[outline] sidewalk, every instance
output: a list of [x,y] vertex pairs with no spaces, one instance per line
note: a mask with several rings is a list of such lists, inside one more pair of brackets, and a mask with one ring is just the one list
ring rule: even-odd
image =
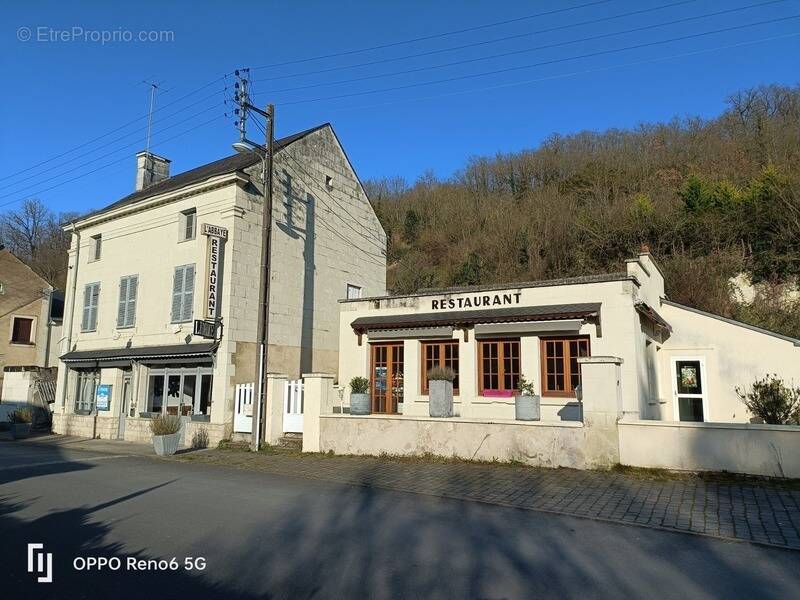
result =
[[672,474],[624,471],[587,471],[459,462],[438,462],[421,459],[401,459],[290,453],[255,453],[231,450],[210,450],[176,456],[175,460],[257,470],[272,473],[463,500],[482,502],[505,506],[767,544],[800,550],[800,482],[713,475]]
[[[140,444],[119,440],[111,440],[84,438],[54,434],[34,434],[29,437],[14,441],[15,444],[28,445],[46,445],[50,447],[55,446],[73,450],[82,450],[95,452],[121,455],[144,456],[156,456],[152,444]],[[0,441],[12,441],[9,433],[7,436],[0,436]]]

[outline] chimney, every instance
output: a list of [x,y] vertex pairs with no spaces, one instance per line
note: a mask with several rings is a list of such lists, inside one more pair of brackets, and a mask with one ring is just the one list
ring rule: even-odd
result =
[[142,151],[136,154],[137,160],[137,165],[135,191],[140,191],[168,178],[169,178],[169,168],[170,160],[147,151]]

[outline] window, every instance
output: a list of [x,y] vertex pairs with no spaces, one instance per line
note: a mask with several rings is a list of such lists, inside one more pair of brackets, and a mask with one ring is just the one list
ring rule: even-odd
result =
[[91,261],[96,261],[100,260],[101,256],[102,246],[102,237],[99,233],[98,235],[92,236],[92,250]]
[[13,317],[12,328],[11,342],[17,344],[33,344],[33,330],[34,318],[17,317]]
[[520,373],[520,339],[510,339],[508,340],[488,340],[479,342],[479,393],[483,394],[485,390],[494,391],[513,392],[517,390]]
[[543,395],[550,396],[575,397],[575,389],[581,381],[580,365],[577,358],[589,356],[589,338],[585,336],[577,337],[565,338],[541,338],[542,389]]
[[131,275],[120,278],[120,285],[117,324],[118,328],[132,327],[135,323],[136,302],[138,283],[138,275]]
[[4,294],[5,292],[4,284],[1,280],[0,282],[0,294]]
[[76,412],[91,412],[94,408],[95,392],[97,381],[97,373],[93,371],[78,371],[75,401],[75,408]]
[[677,416],[680,421],[700,422],[704,421],[706,399],[705,388],[705,370],[703,358],[688,358],[686,359],[673,359],[674,395],[677,402]]
[[456,373],[456,377],[453,381],[453,388],[454,394],[458,394],[459,386],[458,374],[459,370],[459,344],[457,340],[449,340],[438,342],[424,342],[422,345],[422,394],[428,394],[428,379],[427,374],[429,370],[435,367],[439,367],[443,368],[448,367]]
[[84,290],[83,311],[81,327],[81,332],[91,332],[96,331],[100,288],[100,283],[92,283],[85,285]]
[[211,403],[212,375],[212,369],[208,367],[192,367],[188,368],[178,368],[156,369],[151,370],[148,383],[147,412],[162,413],[184,416],[197,415],[209,415]]
[[197,214],[195,209],[191,209],[181,213],[179,221],[180,223],[180,240],[183,241],[195,239],[196,235]]
[[194,264],[176,267],[174,274],[171,313],[171,323],[179,323],[191,321],[193,314],[193,296],[194,288],[195,268]]
[[356,299],[361,298],[361,287],[350,284],[347,284],[346,291],[346,299]]

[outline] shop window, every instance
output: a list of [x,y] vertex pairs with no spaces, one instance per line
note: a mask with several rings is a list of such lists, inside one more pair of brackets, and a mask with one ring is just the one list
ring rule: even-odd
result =
[[577,358],[589,356],[590,348],[588,336],[575,336],[566,338],[542,338],[541,343],[542,394],[546,396],[567,397],[574,397],[576,388],[580,385],[581,379],[580,365]]
[[93,371],[78,371],[75,400],[75,411],[78,413],[89,413],[94,409],[95,395],[97,380],[97,373]]
[[203,415],[208,415],[211,403],[211,392],[213,380],[210,368],[204,367],[197,368],[185,368],[155,369],[150,371],[146,412],[171,414],[180,416]]
[[482,396],[485,391],[494,392],[505,392],[511,394],[517,390],[520,373],[520,339],[509,339],[507,340],[488,340],[479,342],[479,392]]
[[456,373],[456,377],[453,381],[453,390],[454,394],[458,394],[459,388],[459,381],[458,377],[459,369],[459,344],[457,340],[447,340],[449,341],[429,342],[423,342],[422,347],[422,394],[428,394],[428,379],[427,374],[429,370],[436,367],[447,368],[451,369]]
[[11,342],[17,344],[33,344],[33,330],[34,318],[17,317],[13,317]]

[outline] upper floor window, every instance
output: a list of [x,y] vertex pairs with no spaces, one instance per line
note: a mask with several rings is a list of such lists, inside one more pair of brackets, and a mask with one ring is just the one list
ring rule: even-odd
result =
[[171,313],[171,323],[179,323],[191,321],[193,316],[193,299],[195,272],[195,264],[176,266],[174,274]]
[[100,260],[102,251],[102,235],[99,234],[91,237],[92,242],[91,255],[90,260],[95,261]]
[[196,209],[191,209],[181,212],[179,221],[180,223],[180,240],[183,241],[195,239],[196,235],[197,216]]
[[0,294],[4,294],[5,292],[4,284],[1,280],[0,282]]
[[25,317],[14,317],[12,323],[12,329],[11,342],[17,344],[33,344],[33,329],[34,319]]
[[117,326],[119,328],[132,327],[135,323],[136,304],[138,283],[138,275],[131,275],[120,278],[120,281]]
[[346,299],[357,299],[361,297],[362,288],[351,284],[347,284],[346,293]]
[[100,283],[91,283],[84,286],[83,309],[81,328],[81,332],[91,332],[96,330],[97,324],[100,287]]
[[585,336],[577,337],[563,338],[541,338],[542,385],[542,394],[548,396],[575,397],[575,390],[581,381],[580,366],[577,358],[589,356],[589,338]]

